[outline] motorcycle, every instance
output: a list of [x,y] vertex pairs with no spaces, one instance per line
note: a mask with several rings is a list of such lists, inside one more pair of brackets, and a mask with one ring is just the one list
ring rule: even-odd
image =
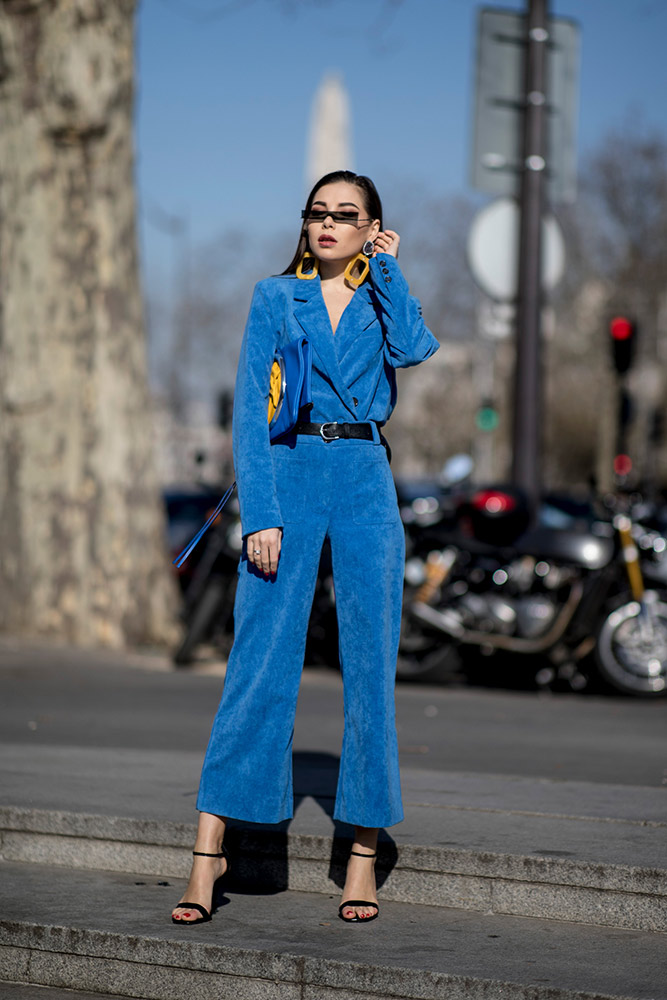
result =
[[410,549],[406,564],[403,632],[399,657],[399,678],[441,679],[459,668],[466,651],[503,660],[503,653],[535,663],[535,682],[544,686],[566,683],[575,691],[584,688],[594,672],[609,686],[628,695],[655,697],[667,694],[667,541],[657,528],[633,520],[631,511],[617,513],[610,519],[589,510],[582,518],[558,504],[543,504],[539,523],[531,526],[528,507],[519,490],[490,488],[447,497],[443,508],[441,498],[424,498],[406,527]]

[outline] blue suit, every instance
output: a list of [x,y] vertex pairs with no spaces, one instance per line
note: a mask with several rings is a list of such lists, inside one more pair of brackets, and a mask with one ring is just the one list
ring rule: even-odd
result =
[[[419,302],[411,296],[395,258],[381,253],[370,261],[370,275],[346,307],[334,336],[318,278],[303,280],[291,275],[268,278],[256,285],[242,346],[235,391],[233,433],[235,466],[244,536],[265,528],[283,527],[283,539],[276,577],[266,578],[242,555],[235,609],[235,642],[229,658],[224,690],[204,760],[197,809],[250,822],[276,823],[293,816],[291,752],[294,719],[309,617],[322,545],[326,537],[331,544],[345,710],[345,728],[334,817],[346,823],[367,827],[389,826],[402,820],[394,707],[394,681],[400,629],[404,555],[404,538],[393,481],[378,429],[389,418],[396,401],[395,369],[420,363],[437,351],[438,343],[423,322]],[[313,347],[311,422],[372,422],[374,440],[342,439],[326,442],[318,436],[289,435],[271,446],[267,418],[269,375],[275,349],[305,333]]]

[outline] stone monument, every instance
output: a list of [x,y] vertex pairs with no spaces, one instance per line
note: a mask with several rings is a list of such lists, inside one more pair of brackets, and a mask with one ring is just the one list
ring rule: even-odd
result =
[[334,72],[328,72],[324,77],[314,96],[308,136],[305,179],[307,191],[323,175],[334,170],[343,169],[353,169],[350,130],[350,111],[348,95],[340,75]]

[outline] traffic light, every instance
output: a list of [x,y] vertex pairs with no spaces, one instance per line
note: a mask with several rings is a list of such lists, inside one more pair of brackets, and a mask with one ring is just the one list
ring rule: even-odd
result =
[[618,426],[623,432],[632,422],[635,415],[635,408],[632,400],[625,388],[620,388],[618,396]]
[[633,466],[632,459],[627,454],[619,453],[614,457],[613,466],[615,475],[621,480],[628,476],[632,470]]
[[494,431],[498,427],[499,421],[499,417],[498,412],[493,401],[485,398],[482,402],[477,412],[475,420],[477,428],[481,431],[490,432]]
[[611,338],[613,362],[617,374],[622,375],[626,373],[632,365],[636,335],[636,323],[628,317],[619,315],[612,318],[609,323],[609,333]]

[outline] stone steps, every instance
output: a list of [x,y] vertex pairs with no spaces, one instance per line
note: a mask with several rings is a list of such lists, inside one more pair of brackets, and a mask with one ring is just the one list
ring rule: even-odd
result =
[[[591,859],[559,856],[558,849],[541,855],[474,849],[410,840],[400,845],[391,839],[381,839],[377,867],[378,883],[384,900],[515,916],[539,917],[629,929],[667,931],[667,869],[645,864],[630,865],[616,862],[605,838],[627,838],[629,848],[643,836],[657,858],[664,854],[665,828],[658,822],[551,816],[547,820],[553,842],[567,843],[566,836],[558,837],[558,827],[576,826],[576,838],[588,837],[592,844]],[[55,865],[67,868],[145,873],[165,877],[187,877],[195,828],[192,824],[8,806],[0,808],[1,854],[5,861]],[[238,825],[230,827],[226,841],[234,858],[234,874],[238,889],[253,892],[256,887],[335,894],[342,885],[349,842],[317,830],[317,813],[305,804],[289,830]],[[463,818],[502,826],[504,815],[471,812]],[[545,825],[544,816],[522,817],[524,839],[532,825]]]
[[150,875],[95,871],[6,861],[1,865],[0,980],[151,1000],[178,1000],[187,995],[215,1000],[264,998],[275,1000],[493,1000],[667,1000],[664,937],[655,933],[421,905],[382,901],[380,919],[366,926],[347,925],[336,918],[337,896],[290,891],[235,894],[233,885],[210,923],[188,928],[172,925],[168,912],[181,891],[182,883]]
[[107,993],[75,991],[62,988],[31,984],[23,984],[0,981],[0,1000],[116,1000],[117,995]]
[[333,819],[341,733],[338,684],[319,674],[302,690],[300,743],[294,751],[295,819],[273,828],[232,824],[226,840],[234,861],[225,901],[210,923],[185,929],[168,919],[189,867],[201,757],[218,688],[202,678],[106,668],[66,650],[60,658],[50,649],[37,666],[4,657],[8,680],[0,768],[0,1000],[108,1000],[112,995],[154,1000],[278,997],[282,1000],[463,1000],[667,1000],[665,950],[667,798],[660,787],[663,763],[658,746],[665,706],[498,696],[410,689],[400,692],[404,822],[381,833],[378,872],[381,918],[363,927],[338,921],[337,908],[351,830]]

